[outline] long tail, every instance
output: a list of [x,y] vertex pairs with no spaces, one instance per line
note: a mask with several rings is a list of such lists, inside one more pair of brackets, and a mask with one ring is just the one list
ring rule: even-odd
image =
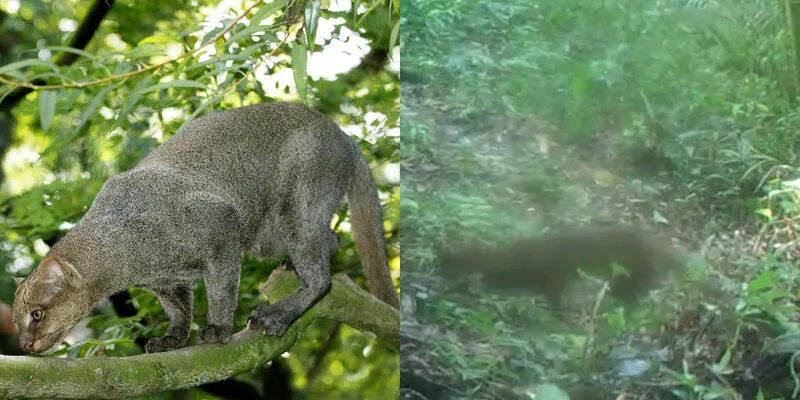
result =
[[349,204],[351,224],[356,245],[371,293],[381,300],[399,310],[399,302],[397,292],[393,282],[387,260],[384,237],[382,210],[378,196],[375,182],[368,164],[363,157],[359,157],[354,178],[347,194]]

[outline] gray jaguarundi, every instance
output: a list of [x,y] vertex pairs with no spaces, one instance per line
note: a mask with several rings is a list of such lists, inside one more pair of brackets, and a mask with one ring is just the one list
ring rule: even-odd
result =
[[330,257],[339,249],[338,239],[329,226],[333,215],[341,206],[345,194],[348,198],[355,241],[373,295],[398,309],[398,297],[387,264],[381,206],[370,168],[357,145],[331,120],[304,105],[291,103],[265,103],[209,114],[191,122],[149,154],[135,168],[109,178],[80,222],[53,246],[49,254],[25,280],[18,279],[12,316],[19,328],[21,348],[29,352],[46,352],[60,342],[71,328],[103,298],[132,286],[154,291],[170,321],[165,336],[153,338],[146,345],[147,352],[159,352],[183,347],[189,338],[193,304],[191,283],[204,279],[208,298],[208,324],[198,332],[198,342],[228,343],[233,335],[242,252],[253,251],[265,256],[287,255],[302,282],[298,291],[274,304],[262,304],[252,312],[249,322],[271,335],[283,335],[292,323],[331,289]]
[[[638,298],[661,283],[668,275],[676,275],[679,279],[686,267],[686,257],[682,250],[673,248],[655,237],[628,226],[572,228],[555,234],[538,237],[521,238],[504,247],[494,248],[478,245],[465,246],[440,254],[440,273],[449,280],[480,272],[487,287],[510,291],[544,295],[552,305],[559,307],[570,284],[581,278],[577,270],[581,269],[595,276],[610,279],[610,293],[627,304],[634,304]],[[611,264],[618,263],[625,268],[627,273],[613,276]]]

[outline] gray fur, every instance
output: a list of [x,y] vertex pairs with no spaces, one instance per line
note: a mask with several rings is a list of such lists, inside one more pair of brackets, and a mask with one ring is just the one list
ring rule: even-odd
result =
[[339,245],[330,227],[331,220],[347,193],[356,242],[372,293],[397,309],[398,300],[386,260],[381,208],[370,169],[357,145],[329,119],[303,105],[290,103],[265,103],[207,115],[192,122],[153,151],[133,169],[108,179],[83,219],[52,249],[50,255],[75,266],[95,300],[133,286],[149,289],[157,295],[171,321],[165,337],[151,339],[147,352],[165,351],[183,346],[188,338],[192,311],[191,282],[204,278],[208,296],[208,325],[197,334],[200,341],[227,343],[232,338],[242,253],[254,250],[265,256],[288,255],[302,283],[293,295],[274,304],[259,306],[251,315],[251,323],[273,335],[283,335],[290,324],[331,289],[330,258]]

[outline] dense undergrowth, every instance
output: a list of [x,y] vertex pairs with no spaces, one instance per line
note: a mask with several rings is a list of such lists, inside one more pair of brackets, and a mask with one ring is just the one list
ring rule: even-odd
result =
[[[798,106],[791,32],[782,3],[738,0],[715,1],[466,1],[423,0],[403,5],[402,192],[403,250],[403,384],[405,398],[563,398],[558,386],[575,399],[710,399],[799,398],[795,357],[800,347],[793,294],[797,292],[797,180]],[[602,287],[584,284],[570,313],[555,313],[540,299],[530,296],[503,296],[484,290],[479,283],[454,292],[437,276],[437,250],[473,239],[492,245],[569,226],[590,225],[607,222],[635,224],[669,237],[691,253],[689,276],[681,283],[669,281],[634,308],[592,307]]]

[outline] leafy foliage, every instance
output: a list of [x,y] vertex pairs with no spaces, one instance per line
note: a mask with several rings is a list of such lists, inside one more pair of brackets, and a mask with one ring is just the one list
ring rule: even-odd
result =
[[[187,122],[208,112],[260,102],[301,99],[331,117],[355,138],[377,171],[390,170],[399,160],[398,116],[399,81],[392,69],[400,54],[392,38],[399,20],[399,4],[383,0],[353,3],[349,9],[326,1],[295,2],[286,0],[237,2],[204,1],[146,2],[116,2],[84,50],[64,46],[87,14],[92,2],[5,1],[0,1],[0,35],[6,39],[0,47],[0,106],[22,87],[34,91],[13,107],[14,135],[4,166],[6,177],[0,199],[0,301],[12,302],[11,275],[26,275],[60,236],[79,220],[107,177],[135,166],[140,159]],[[320,320],[283,361],[290,367],[293,387],[299,391],[349,397],[372,398],[397,396],[399,358],[361,334],[343,326],[329,338],[330,324]],[[135,339],[163,333],[166,319],[154,296],[141,290],[130,290],[138,315],[119,319],[108,307],[88,323],[96,338],[69,346],[62,351],[72,357],[131,355],[142,351]],[[236,328],[244,328],[249,312],[259,303],[258,287],[278,261],[245,258]],[[379,176],[379,187],[386,206],[387,227],[393,268],[398,272],[399,191],[391,177]],[[334,272],[346,272],[364,284],[349,231],[338,228],[343,248],[333,261]],[[195,289],[197,314],[205,315],[205,292],[201,284]],[[78,55],[74,63],[64,66],[58,61],[65,53]],[[314,376],[305,376],[314,363],[319,364]],[[193,329],[205,323],[204,318],[196,318]],[[261,380],[257,370],[248,380]],[[321,353],[320,349],[328,340],[333,343]]]
[[[404,6],[401,34],[403,46],[402,212],[404,225],[403,292],[417,307],[403,314],[419,343],[406,343],[416,363],[403,368],[426,371],[412,389],[424,395],[444,391],[454,398],[526,398],[542,383],[556,383],[576,398],[615,398],[620,395],[670,399],[755,398],[793,398],[792,375],[786,353],[766,351],[760,344],[797,331],[797,313],[788,297],[796,287],[796,144],[797,89],[791,31],[782,3],[759,1],[527,1],[494,2],[422,0]],[[676,238],[693,253],[688,277],[683,284],[666,283],[633,309],[593,306],[603,287],[588,281],[568,297],[575,302],[572,314],[558,315],[539,299],[486,293],[479,284],[456,290],[436,275],[438,252],[469,240],[494,245],[564,227],[609,222],[642,225]],[[755,368],[766,371],[756,379],[746,374]]]

